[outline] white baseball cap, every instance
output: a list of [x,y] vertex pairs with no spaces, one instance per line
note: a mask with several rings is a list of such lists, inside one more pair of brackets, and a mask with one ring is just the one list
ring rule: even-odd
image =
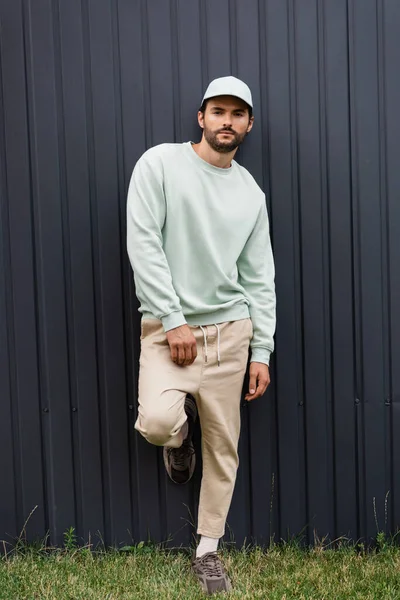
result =
[[226,76],[212,80],[205,93],[201,105],[207,99],[217,96],[226,95],[231,95],[239,98],[246,102],[253,109],[252,97],[250,89],[243,81],[233,76]]

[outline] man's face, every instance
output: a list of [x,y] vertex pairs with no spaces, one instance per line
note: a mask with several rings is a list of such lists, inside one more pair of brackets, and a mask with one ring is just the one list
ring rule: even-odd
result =
[[204,114],[199,111],[198,117],[199,121],[199,125],[203,128],[205,139],[212,148],[218,152],[223,153],[228,153],[233,151],[241,144],[253,125],[254,117],[249,118],[249,114],[247,104],[240,99],[232,96],[219,96],[208,100]]

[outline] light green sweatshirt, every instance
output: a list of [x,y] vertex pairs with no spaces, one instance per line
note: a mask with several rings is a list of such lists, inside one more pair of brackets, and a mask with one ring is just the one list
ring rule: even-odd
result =
[[165,332],[186,323],[190,325],[209,325],[251,317],[254,333],[251,342],[251,360],[268,364],[270,355],[274,348],[275,305],[274,266],[269,233],[269,224],[264,194],[248,171],[233,160],[230,168],[215,167],[199,157],[192,147],[192,142],[181,143],[165,143],[154,147],[145,152],[135,165],[129,186],[127,204],[127,248],[134,275],[137,296],[141,305],[139,310],[144,318],[161,319]]

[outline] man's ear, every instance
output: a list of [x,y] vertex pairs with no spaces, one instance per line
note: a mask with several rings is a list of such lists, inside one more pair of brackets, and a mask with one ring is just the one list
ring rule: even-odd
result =
[[252,116],[249,121],[249,123],[248,127],[247,132],[250,132],[253,126],[254,122],[254,116]]
[[204,113],[200,111],[198,111],[198,123],[200,127],[200,128],[204,129]]

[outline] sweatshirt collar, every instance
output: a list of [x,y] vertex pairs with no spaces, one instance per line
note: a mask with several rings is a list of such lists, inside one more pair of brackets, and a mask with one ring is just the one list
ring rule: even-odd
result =
[[218,174],[226,177],[231,175],[236,169],[236,163],[233,159],[230,168],[223,168],[217,167],[209,163],[200,157],[192,147],[193,143],[192,141],[190,141],[183,143],[184,148],[186,146],[187,154],[193,163],[197,164],[197,166],[209,172]]

